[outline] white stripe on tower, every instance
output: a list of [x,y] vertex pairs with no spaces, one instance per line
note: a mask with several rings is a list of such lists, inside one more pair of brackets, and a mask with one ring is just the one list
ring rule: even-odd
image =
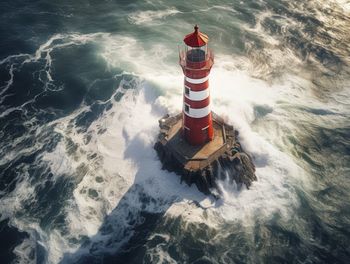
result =
[[[188,116],[192,118],[202,118],[208,115],[209,115],[210,111],[210,105],[207,106],[203,108],[190,108],[189,106],[189,111],[187,112],[184,108],[184,113]],[[186,106],[186,103],[185,104]]]
[[200,84],[205,82],[209,79],[209,75],[203,78],[197,79],[193,79],[186,76],[185,75],[185,80],[190,83],[193,84]]
[[209,97],[210,93],[209,87],[204,90],[198,91],[192,91],[190,87],[185,86],[185,88],[189,89],[189,93],[188,96],[185,92],[185,97],[193,101],[201,101]]

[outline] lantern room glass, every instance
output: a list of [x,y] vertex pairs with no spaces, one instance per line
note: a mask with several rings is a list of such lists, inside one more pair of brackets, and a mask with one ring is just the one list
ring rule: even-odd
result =
[[205,46],[198,47],[194,47],[186,46],[186,52],[187,56],[186,56],[188,61],[193,62],[198,62],[205,61],[207,56],[208,49],[207,45],[203,45]]

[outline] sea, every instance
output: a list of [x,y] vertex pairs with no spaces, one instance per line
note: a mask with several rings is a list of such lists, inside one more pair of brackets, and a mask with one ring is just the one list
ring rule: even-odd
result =
[[[192,1],[158,0],[135,1],[117,0],[1,0],[0,8],[0,263],[224,263],[350,263],[350,0],[196,0]],[[245,151],[250,154],[256,167],[257,180],[249,189],[238,186],[224,178],[217,181],[221,195],[219,199],[199,192],[196,187],[184,184],[176,174],[164,170],[153,147],[159,132],[158,120],[166,114],[175,115],[182,110],[183,75],[178,56],[185,35],[192,32],[195,24],[209,36],[209,48],[215,53],[215,62],[210,75],[211,109],[239,130],[239,139]]]

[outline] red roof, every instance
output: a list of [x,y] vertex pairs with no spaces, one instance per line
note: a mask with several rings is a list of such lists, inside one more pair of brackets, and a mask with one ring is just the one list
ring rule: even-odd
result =
[[207,44],[209,39],[207,35],[203,33],[199,32],[198,27],[196,24],[194,28],[195,31],[185,36],[184,40],[185,44],[191,47],[199,47],[203,46]]

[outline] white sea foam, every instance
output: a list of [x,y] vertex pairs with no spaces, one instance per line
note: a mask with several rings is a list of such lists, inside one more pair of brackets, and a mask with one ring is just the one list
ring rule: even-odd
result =
[[[166,212],[170,215],[182,214],[189,221],[202,221],[214,226],[223,219],[233,220],[238,219],[252,220],[258,209],[266,216],[276,210],[288,210],[281,206],[291,201],[286,189],[281,186],[289,174],[283,172],[283,167],[279,152],[252,131],[250,125],[254,118],[252,107],[256,103],[274,105],[276,91],[265,92],[271,88],[262,82],[252,79],[243,72],[232,72],[225,60],[220,71],[214,70],[211,81],[214,110],[226,116],[242,133],[242,140],[248,151],[255,155],[267,156],[267,162],[259,166],[257,173],[259,180],[250,191],[233,192],[227,189],[221,206],[199,193],[195,187],[190,188],[179,184],[179,177],[161,170],[161,165],[153,149],[153,145],[158,132],[157,120],[169,109],[173,112],[179,111],[181,107],[182,76],[179,70],[174,76],[174,67],[165,67],[164,59],[168,54],[164,52],[164,47],[153,46],[149,54],[141,50],[139,54],[135,54],[134,50],[140,50],[139,44],[130,38],[117,39],[113,37],[103,36],[102,40],[105,46],[105,51],[102,55],[110,65],[115,67],[117,63],[129,63],[129,68],[142,76],[146,80],[138,82],[136,89],[124,91],[124,96],[120,102],[113,102],[113,107],[90,126],[87,132],[91,134],[92,138],[89,144],[84,144],[83,136],[69,126],[70,121],[87,109],[83,107],[71,115],[60,120],[56,120],[56,131],[76,144],[79,148],[74,155],[66,153],[65,140],[58,144],[54,152],[44,154],[42,160],[48,164],[55,175],[69,175],[83,164],[86,168],[69,204],[66,209],[69,234],[63,235],[57,230],[52,230],[49,234],[41,235],[40,239],[47,249],[49,262],[56,263],[61,259],[64,253],[74,252],[80,245],[67,242],[73,238],[79,239],[82,235],[95,236],[105,216],[111,213],[131,187],[135,184],[141,185],[147,194],[159,200],[168,200],[169,205],[173,204]],[[132,210],[142,210],[137,198],[138,193],[129,193]],[[203,209],[194,206],[190,201],[196,201],[209,210],[209,220],[203,218]],[[167,208],[160,205],[151,204],[143,210],[160,211]],[[88,160],[88,153],[97,153],[96,160]],[[48,45],[43,45],[40,49],[53,49]],[[25,222],[17,225],[26,230]],[[101,129],[107,129],[102,135],[97,132]],[[95,177],[101,177],[103,182],[97,182]],[[91,197],[91,189],[97,195]],[[138,57],[137,63],[135,62],[133,55]],[[257,93],[264,96],[255,97]],[[186,210],[191,214],[183,214]],[[97,240],[104,239],[98,236]],[[121,47],[118,43],[124,43]],[[222,94],[227,95],[223,99]],[[19,188],[24,190],[29,188]]]
[[335,2],[339,4],[341,8],[345,9],[344,10],[344,11],[349,12],[350,12],[350,1],[348,0],[335,0]]
[[[13,84],[13,79],[14,75],[13,73],[14,69],[14,65],[12,63],[9,70],[10,79],[7,81],[5,86],[0,87],[0,96],[7,91],[9,87]],[[4,99],[2,96],[0,99],[0,103],[2,103]]]
[[[78,147],[85,153],[96,153],[102,158],[101,163],[95,167],[91,166],[74,192],[74,198],[67,210],[67,219],[71,236],[75,237],[80,235],[95,236],[106,215],[110,214],[112,210],[116,207],[129,188],[135,184],[141,185],[149,196],[164,200],[173,200],[181,194],[190,193],[189,199],[195,199],[204,195],[197,193],[191,194],[190,189],[179,184],[179,180],[176,176],[161,170],[161,166],[152,147],[158,130],[157,125],[157,120],[160,116],[155,108],[149,98],[157,99],[149,93],[154,92],[148,88],[141,86],[135,90],[129,90],[124,96],[121,102],[115,104],[113,108],[91,126],[88,130],[94,135],[91,141],[86,147],[82,144]],[[58,261],[63,252],[72,252],[78,245],[67,245],[59,241],[63,238],[57,235],[49,238],[48,244],[53,243],[54,251],[48,246],[49,255],[52,262]],[[138,192],[130,195],[130,211],[139,210],[142,206],[138,200]],[[67,136],[75,142],[81,142],[81,135],[70,132]],[[154,212],[162,211],[162,205],[156,206],[151,204],[144,209]],[[89,196],[89,188],[97,192],[97,197]],[[102,127],[107,129],[104,134],[98,135],[97,130]],[[57,168],[52,164],[55,160],[50,160],[50,167]],[[79,162],[87,158],[83,156],[78,158]],[[98,176],[102,178],[102,182],[95,181]],[[94,239],[104,239],[98,236]],[[71,160],[73,164],[77,161]],[[57,251],[57,247],[62,247]],[[171,185],[171,191],[168,190]]]
[[132,24],[140,25],[143,24],[149,24],[160,23],[159,19],[160,20],[169,16],[175,15],[176,14],[181,13],[180,11],[175,8],[168,8],[170,9],[153,11],[152,10],[142,11],[135,12],[130,14],[128,17],[128,21]]
[[[71,121],[89,108],[84,105],[71,115],[55,121],[46,126],[55,126],[55,131],[64,137],[53,152],[44,153],[42,159],[58,177],[65,175],[78,175],[77,185],[65,209],[68,233],[54,228],[44,232],[34,222],[30,226],[40,234],[39,238],[48,251],[48,263],[57,263],[65,253],[74,253],[81,245],[73,240],[80,241],[82,236],[89,236],[94,241],[103,241],[108,238],[99,234],[99,229],[108,214],[116,215],[121,233],[129,227],[126,220],[129,213],[134,214],[142,210],[153,212],[166,211],[167,216],[181,216],[187,222],[201,222],[214,227],[226,221],[239,221],[250,227],[256,218],[262,219],[271,217],[273,213],[279,212],[282,217],[288,218],[299,203],[292,184],[304,179],[305,173],[288,154],[277,148],[267,135],[257,133],[255,106],[263,106],[273,110],[269,115],[277,117],[283,110],[279,102],[288,96],[292,98],[302,92],[289,84],[297,81],[287,76],[284,83],[272,84],[251,77],[247,70],[238,68],[239,58],[219,55],[210,78],[211,93],[214,110],[240,131],[240,139],[246,151],[251,153],[257,166],[258,181],[253,183],[251,190],[237,190],[224,181],[219,183],[224,195],[218,202],[198,192],[194,186],[190,187],[179,184],[179,177],[174,174],[161,170],[161,165],[153,148],[158,132],[158,119],[167,112],[174,113],[181,110],[182,94],[182,74],[175,61],[166,61],[175,52],[159,44],[153,46],[146,52],[136,40],[127,36],[122,37],[105,34],[69,36],[67,43],[92,41],[104,47],[100,53],[110,67],[120,67],[138,75],[133,80],[134,89],[123,89],[128,80],[124,79],[115,90],[124,92],[123,98],[118,103],[111,97],[112,107],[91,125],[86,133],[79,133],[76,127],[71,127]],[[19,210],[10,202],[17,200],[17,206],[32,193],[27,191],[34,187],[17,185],[14,195],[7,200],[8,216]],[[156,203],[142,204],[139,199],[139,189],[134,186],[141,186],[143,191],[149,196],[155,198]],[[27,230],[29,225],[24,219],[18,218],[14,223],[22,230]],[[42,45],[34,59],[40,58],[43,50],[52,51],[53,40],[49,45]],[[77,145],[77,149],[73,154],[68,152],[67,139]],[[121,202],[123,197],[128,199],[128,207],[113,211]],[[27,240],[18,248],[17,252],[23,252],[28,242]],[[90,143],[86,143],[83,137],[87,134],[91,135]],[[285,117],[283,122],[295,129]],[[278,136],[279,131],[268,131]],[[124,235],[122,243],[129,237]],[[167,255],[163,258],[172,261]],[[90,158],[92,154],[97,154],[94,158]],[[264,126],[264,119],[260,125]]]

